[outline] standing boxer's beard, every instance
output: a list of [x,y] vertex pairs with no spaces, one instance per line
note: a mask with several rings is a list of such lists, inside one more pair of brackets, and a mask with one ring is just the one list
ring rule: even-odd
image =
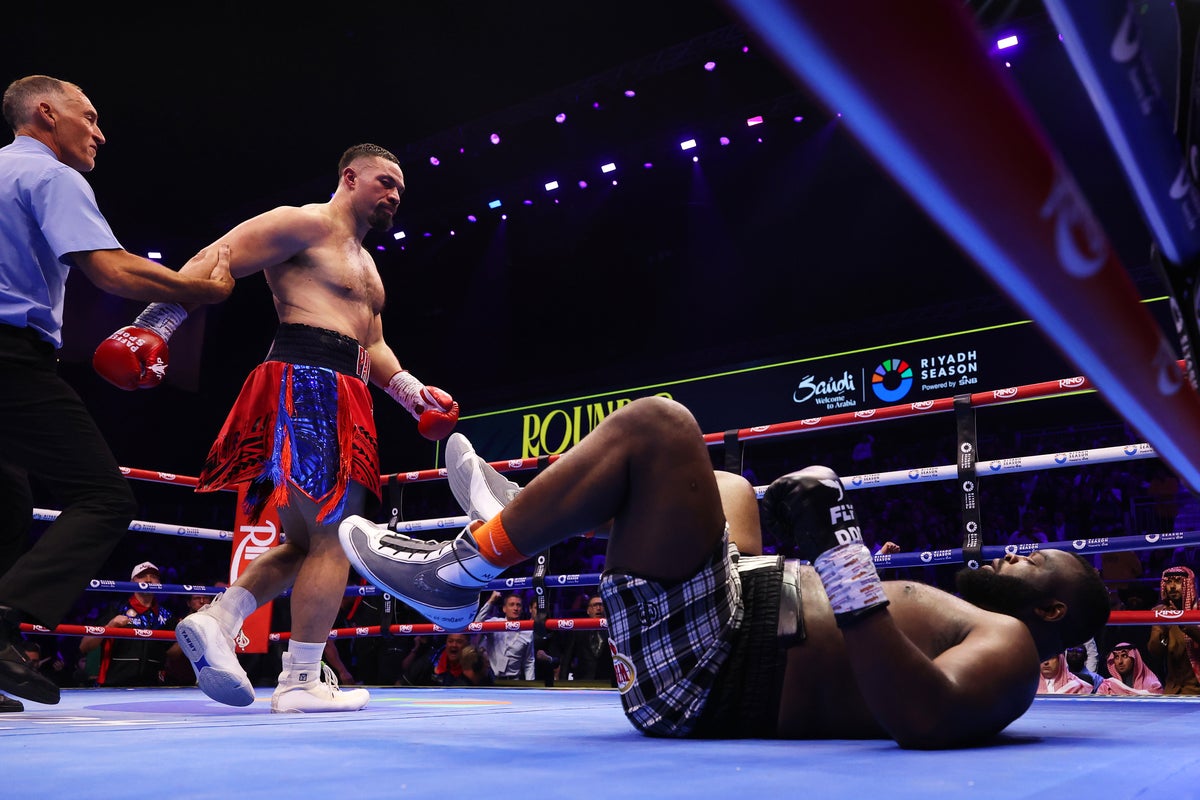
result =
[[368,222],[373,231],[380,232],[387,232],[392,226],[394,215],[390,209],[376,208],[369,218]]

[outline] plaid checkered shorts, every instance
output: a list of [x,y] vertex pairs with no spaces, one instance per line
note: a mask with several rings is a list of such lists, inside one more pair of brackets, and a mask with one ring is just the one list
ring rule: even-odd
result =
[[703,711],[723,664],[732,652],[734,641],[743,621],[741,583],[735,565],[738,556],[726,533],[719,548],[694,577],[678,583],[659,583],[623,573],[604,573],[600,586],[607,614],[617,683],[627,717],[640,731],[653,736],[680,737],[691,735]]

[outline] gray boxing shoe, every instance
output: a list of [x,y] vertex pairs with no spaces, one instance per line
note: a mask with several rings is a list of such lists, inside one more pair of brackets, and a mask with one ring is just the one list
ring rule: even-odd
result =
[[497,515],[520,491],[522,487],[516,483],[505,478],[475,452],[469,440],[460,433],[453,433],[446,443],[446,466],[448,482],[453,495],[461,508],[472,519],[487,521]]
[[485,561],[478,549],[468,526],[451,542],[417,540],[383,528],[361,517],[351,515],[339,525],[339,538],[344,551],[359,573],[377,587],[394,595],[434,623],[450,631],[464,630],[473,620],[478,607],[480,590],[504,570]]

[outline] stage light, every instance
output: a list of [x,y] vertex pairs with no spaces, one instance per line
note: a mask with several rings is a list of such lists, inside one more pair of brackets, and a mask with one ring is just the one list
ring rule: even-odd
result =
[[406,238],[406,233],[403,231],[398,231],[392,236],[396,241]]
[[730,138],[723,136],[719,138],[719,142],[722,146],[726,146],[730,144]]
[[160,260],[162,257],[162,253],[157,251],[151,251],[147,253],[147,258],[151,260]]
[[615,170],[617,166],[612,161],[601,166],[601,173],[609,173]]
[[438,166],[440,164],[440,160],[435,156],[431,156],[429,160],[430,164],[434,166]]
[[545,191],[551,191],[555,190],[560,187],[558,181],[550,181],[545,184]]
[[1007,37],[1000,39],[995,43],[998,50],[1006,49],[1018,45],[1018,38],[1015,34]]
[[763,123],[763,119],[761,115],[757,116],[751,117],[746,120],[747,127],[752,127]]
[[711,72],[715,69],[716,65],[714,61],[709,61],[704,64],[704,69],[709,72]]
[[686,151],[694,148],[698,145],[695,139],[690,139],[684,141],[680,143],[680,149]]
[[560,113],[555,116],[555,122],[561,124],[565,122],[567,117],[565,113]]
[[588,186],[586,180],[579,180],[578,183],[578,187],[581,189],[586,189]]
[[635,90],[630,89],[624,90],[624,96],[628,98],[632,98],[636,96]]
[[491,143],[494,145],[498,145],[501,141],[500,137],[498,133],[492,133],[489,138]]
[[489,202],[487,206],[491,209],[495,209],[501,207],[501,201],[498,199]]
[[793,116],[793,121],[796,123],[801,123],[805,117],[797,115],[799,116]]
[[652,162],[644,162],[643,166],[645,170],[646,169],[650,169],[654,167],[653,166]]

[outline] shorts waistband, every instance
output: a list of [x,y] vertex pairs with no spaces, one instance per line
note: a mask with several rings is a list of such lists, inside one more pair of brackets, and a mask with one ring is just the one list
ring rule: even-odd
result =
[[327,368],[348,375],[355,376],[367,384],[370,374],[370,360],[368,352],[354,339],[338,332],[302,324],[286,323],[280,324],[265,361],[278,361]]

